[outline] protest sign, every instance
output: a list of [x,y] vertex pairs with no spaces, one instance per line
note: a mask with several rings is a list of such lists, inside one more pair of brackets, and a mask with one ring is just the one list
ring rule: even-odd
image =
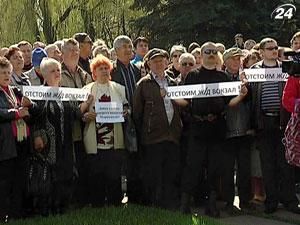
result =
[[88,90],[84,90],[76,88],[64,88],[58,87],[38,86],[22,86],[22,89],[23,95],[31,99],[32,100],[50,100],[71,101],[84,101],[88,99],[89,94]]
[[238,81],[236,82],[223,82],[219,83],[201,84],[193,85],[173,86],[167,87],[167,91],[166,98],[176,99],[180,99],[201,98],[213,97],[226,96],[234,96],[239,95],[240,90],[242,82]]
[[124,122],[123,111],[123,105],[122,103],[112,102],[95,102],[95,111],[97,115],[96,118],[96,122],[99,123],[115,123]]

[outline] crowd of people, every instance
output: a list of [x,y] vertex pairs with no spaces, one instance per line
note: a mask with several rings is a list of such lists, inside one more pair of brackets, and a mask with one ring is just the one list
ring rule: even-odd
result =
[[[0,222],[36,215],[62,214],[69,208],[89,206],[98,207],[109,205],[120,205],[127,196],[131,202],[190,213],[193,205],[205,204],[205,214],[214,217],[220,217],[220,210],[230,214],[253,211],[258,204],[265,204],[265,213],[274,213],[280,203],[290,212],[300,214],[296,192],[299,170],[287,163],[282,139],[286,125],[300,95],[300,78],[291,76],[287,81],[274,81],[250,83],[242,71],[251,68],[280,68],[285,51],[300,49],[300,32],[292,36],[290,47],[279,47],[275,39],[268,37],[257,43],[251,39],[243,41],[243,35],[237,33],[234,46],[227,48],[221,43],[207,42],[200,45],[194,41],[187,49],[182,45],[175,45],[168,51],[158,48],[149,49],[150,41],[142,36],[133,41],[126,35],[116,37],[111,50],[102,39],[93,41],[87,33],[77,33],[71,38],[61,40],[47,45],[41,42],[31,43],[23,41],[9,47],[0,48]],[[184,99],[171,99],[167,97],[167,87],[174,86],[228,82],[242,81],[239,95]],[[89,95],[87,101],[32,100],[22,94],[23,86],[69,87],[88,91]],[[95,104],[104,102],[116,102],[123,105],[124,123],[97,123]],[[234,197],[239,195],[239,209],[234,204]],[[217,200],[225,202],[222,208],[217,207]],[[133,147],[135,140],[137,148]]]

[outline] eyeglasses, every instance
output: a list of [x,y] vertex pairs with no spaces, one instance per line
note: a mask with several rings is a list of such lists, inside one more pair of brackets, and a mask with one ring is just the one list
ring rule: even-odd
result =
[[174,58],[180,57],[180,55],[179,55],[175,54],[171,56]]
[[188,66],[193,67],[195,65],[192,63],[188,63],[184,62],[186,63],[181,63],[181,65],[185,67]]
[[218,51],[214,49],[206,49],[205,51],[204,49],[204,53],[208,55],[212,53],[214,55],[216,55]]
[[278,50],[280,48],[277,46],[273,47],[263,48],[270,51],[274,50]]

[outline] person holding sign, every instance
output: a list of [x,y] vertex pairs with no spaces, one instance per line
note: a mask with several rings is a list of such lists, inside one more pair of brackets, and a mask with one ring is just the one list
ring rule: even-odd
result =
[[[52,208],[54,214],[60,213],[59,214],[63,213],[70,203],[73,184],[73,180],[77,175],[75,168],[74,149],[72,131],[75,119],[81,118],[81,112],[77,104],[67,101],[63,101],[59,100],[43,100],[37,101],[37,105],[38,111],[34,116],[35,121],[33,127],[34,132],[44,130],[48,136],[50,145],[46,154],[47,160],[51,166],[53,176],[51,194],[52,203],[47,207]],[[56,88],[60,87],[61,77],[61,64],[53,58],[44,58],[42,61],[40,66],[41,72],[45,80],[45,86]],[[87,101],[81,105],[82,112],[87,109],[92,100],[90,96]],[[35,136],[34,143],[38,140],[42,141],[43,137]]]
[[[224,171],[222,181],[225,202],[227,202],[226,209],[227,213],[231,214],[234,213],[234,206],[233,206],[235,194],[234,181],[234,169],[236,161],[238,166],[237,171],[238,176],[237,181],[239,200],[239,206],[241,210],[248,209],[250,208],[249,202],[251,199],[250,165],[250,152],[251,140],[248,134],[250,127],[250,98],[246,98],[235,107],[228,107],[226,110],[226,144],[224,150]],[[239,81],[239,70],[241,66],[241,58],[243,54],[242,50],[238,48],[230,48],[224,52],[223,57],[225,68],[225,73],[231,81]]]
[[[220,159],[223,153],[221,151],[225,139],[226,129],[226,122],[224,117],[225,109],[229,106],[236,106],[246,95],[248,90],[243,83],[239,96],[232,98],[222,96],[218,97],[194,98],[189,102],[191,107],[192,121],[190,125],[189,148],[188,147],[186,166],[183,172],[182,181],[181,211],[185,213],[190,212],[190,197],[195,190],[197,183],[197,178],[201,175],[204,164],[204,161],[208,160],[207,170],[208,174],[209,194],[209,200],[207,205],[206,212],[209,216],[218,217],[219,215],[219,211],[216,206],[216,198],[219,180],[222,168],[221,167],[222,163]],[[185,85],[225,82],[230,81],[224,72],[216,70],[217,55],[218,53],[216,44],[212,42],[208,42],[202,45],[201,50],[202,61],[203,63],[201,68],[190,72],[185,81]]]
[[19,218],[24,216],[22,206],[24,200],[25,186],[25,165],[29,155],[29,142],[30,130],[26,121],[30,115],[29,112],[31,112],[35,109],[35,105],[28,98],[23,96],[19,89],[10,85],[13,66],[5,57],[0,57],[0,203],[0,223],[7,221],[8,217]]
[[85,124],[83,139],[85,148],[88,155],[88,160],[89,166],[88,171],[88,179],[90,195],[90,203],[94,206],[102,206],[106,203],[109,204],[120,205],[122,198],[121,181],[121,177],[126,154],[125,150],[124,135],[122,123],[125,117],[128,113],[128,104],[125,93],[125,87],[117,83],[110,80],[110,76],[113,66],[109,59],[102,55],[99,55],[91,61],[91,66],[92,76],[95,81],[84,87],[84,89],[89,90],[90,94],[94,96],[94,100],[83,117]]
[[[285,158],[284,149],[282,142],[283,135],[289,116],[282,106],[281,101],[285,82],[269,81],[265,82],[252,83],[252,114],[253,127],[256,131],[256,135],[257,147],[260,151],[261,164],[264,183],[266,193],[265,208],[265,213],[274,213],[277,209],[279,201],[283,203],[287,210],[296,213],[300,213],[299,202],[295,194],[294,175],[293,169],[287,162]],[[255,69],[262,68],[276,68],[281,67],[280,63],[278,60],[278,46],[276,40],[269,38],[265,38],[259,43],[260,52],[263,58],[264,59],[250,67]]]
[[145,196],[151,205],[171,209],[175,209],[179,207],[178,190],[179,177],[180,159],[180,151],[179,144],[181,133],[182,125],[180,116],[179,107],[174,101],[166,97],[166,88],[171,85],[176,85],[175,81],[165,73],[168,63],[168,53],[162,49],[154,48],[145,55],[144,60],[150,69],[150,72],[139,81],[134,97],[133,106],[133,115],[143,148],[142,153],[142,164],[143,182],[145,190]]

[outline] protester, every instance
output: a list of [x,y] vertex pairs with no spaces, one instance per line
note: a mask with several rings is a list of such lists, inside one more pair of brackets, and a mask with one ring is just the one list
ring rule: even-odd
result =
[[105,46],[98,46],[94,48],[93,52],[92,54],[94,59],[98,54],[101,54],[106,57],[109,58],[110,58],[110,54],[109,49]]
[[245,41],[244,45],[244,49],[246,49],[250,51],[256,44],[256,43],[253,39],[249,39]]
[[134,40],[133,45],[135,53],[135,56],[134,59],[130,62],[136,65],[142,63],[144,57],[148,51],[149,49],[149,40],[147,38],[143,37],[138,37],[138,38]]
[[[250,155],[251,139],[249,135],[250,125],[250,97],[244,99],[236,107],[228,107],[226,110],[226,142],[224,150],[224,170],[222,183],[224,194],[224,198],[227,204],[226,209],[227,213],[233,214],[235,209],[233,205],[235,194],[234,175],[235,167],[235,163],[237,163],[237,181],[239,200],[239,208],[242,210],[247,210],[251,208],[249,203],[252,197],[251,194],[250,167]],[[224,51],[223,57],[225,68],[225,73],[231,81],[240,81],[239,74],[241,66],[241,58],[243,55],[242,50],[238,48],[231,48]]]
[[3,46],[0,50],[0,57],[4,57],[7,53],[9,49],[10,48],[4,47]]
[[239,33],[234,36],[235,44],[234,46],[231,47],[236,47],[241,49],[245,48],[244,47],[243,35]]
[[[117,37],[116,37],[113,43],[114,50],[116,51],[117,59],[113,64],[113,69],[111,73],[112,80],[124,86],[125,87],[126,99],[128,99],[129,109],[132,110],[133,104],[133,97],[136,90],[136,83],[140,80],[141,76],[139,68],[130,62],[132,55],[132,51],[133,47],[131,39],[128,36],[122,35]],[[142,186],[140,178],[141,174],[139,169],[140,167],[140,153],[131,153],[128,157],[127,177],[128,185],[128,195],[132,200],[134,202],[139,203],[143,202]]]
[[[183,172],[182,181],[181,211],[185,213],[190,212],[190,204],[191,196],[195,190],[198,181],[197,178],[201,177],[202,169],[204,165],[204,161],[207,161],[209,192],[209,197],[206,209],[206,214],[210,216],[217,217],[219,216],[219,210],[217,209],[216,202],[218,183],[221,173],[222,162],[221,161],[222,156],[221,149],[224,142],[226,130],[226,125],[224,116],[224,112],[227,105],[231,106],[235,106],[244,98],[247,93],[247,89],[244,85],[239,96],[231,99],[226,97],[203,98],[193,99],[190,103],[192,117],[192,121],[190,125],[189,142],[189,149],[188,149],[186,166]],[[185,85],[200,84],[206,83],[223,82],[229,81],[225,73],[216,70],[217,56],[218,52],[215,44],[211,42],[207,42],[201,46],[201,54],[203,62],[202,67],[189,73],[185,81]]]
[[226,49],[224,45],[225,44],[220,43],[216,43],[217,49],[222,55]]
[[134,95],[133,114],[141,140],[143,147],[142,163],[143,179],[147,199],[151,205],[171,209],[177,209],[179,206],[179,191],[175,181],[178,182],[180,163],[180,150],[179,145],[181,130],[181,122],[178,105],[173,100],[166,98],[166,87],[176,83],[165,73],[168,56],[167,52],[161,49],[153,48],[145,55],[145,60],[151,71],[139,81],[137,89]]
[[180,74],[179,69],[179,58],[181,55],[182,54],[187,52],[185,47],[181,45],[173,45],[170,52],[170,59],[171,63],[166,71],[167,75],[168,75],[174,79]]
[[24,60],[24,65],[23,72],[26,72],[32,69],[33,65],[32,64],[32,46],[28,41],[22,41],[18,43],[17,46],[22,51]]
[[[81,88],[88,84],[92,82],[91,76],[78,65],[79,59],[79,43],[73,38],[65,39],[62,48],[62,59],[63,61],[62,65],[61,78],[60,84],[62,87],[77,88]],[[72,133],[72,140],[74,144],[74,152],[76,159],[76,168],[78,172],[78,176],[75,183],[73,198],[74,202],[80,207],[88,204],[87,176],[86,165],[85,158],[86,160],[86,153],[84,149],[83,142],[82,128],[83,126],[82,122],[80,118],[75,118],[74,121]],[[74,102],[73,104],[78,105],[78,102]]]
[[201,53],[201,48],[196,48],[190,53],[195,57],[196,63],[196,68],[200,68],[202,64]]
[[92,40],[88,34],[84,33],[76,33],[73,37],[77,42],[78,40],[80,52],[79,55],[80,56],[79,59],[78,65],[84,70],[91,76],[90,65],[90,58],[92,54],[92,47],[93,43]]
[[5,56],[11,63],[13,67],[13,73],[11,77],[11,85],[15,86],[19,88],[24,85],[25,86],[31,85],[31,82],[29,81],[29,77],[27,76],[23,73],[24,61],[22,54],[22,53],[18,47],[10,47],[9,50]]
[[[282,202],[288,211],[295,213],[300,213],[300,209],[298,207],[298,200],[295,194],[294,175],[293,169],[288,164],[285,159],[283,145],[281,141],[283,136],[283,132],[285,128],[289,116],[282,106],[281,102],[283,89],[285,84],[284,82],[268,81],[269,82],[256,83],[252,83],[252,107],[253,123],[252,125],[255,129],[257,134],[256,139],[258,143],[257,147],[259,148],[265,189],[266,193],[265,208],[265,213],[274,213],[277,209],[279,202]],[[263,60],[253,65],[251,68],[277,68],[281,66],[280,62],[278,60],[278,46],[276,40],[271,38],[266,38],[260,41],[259,47]]]
[[26,162],[28,157],[30,145],[29,139],[30,131],[27,122],[30,110],[34,109],[32,102],[28,98],[23,97],[19,89],[10,85],[12,70],[13,69],[11,64],[5,57],[0,57],[0,139],[1,143],[0,148],[0,199],[0,221],[4,223],[11,218],[22,218],[25,214],[26,205],[24,201],[26,192],[25,191],[25,177]]
[[61,54],[62,56],[62,54],[57,45],[53,44],[49,44],[51,45],[47,45],[45,48],[45,52],[46,51],[48,57],[53,58],[59,62],[63,61],[62,60]]
[[[35,118],[34,131],[44,130],[48,135],[50,145],[47,159],[51,166],[52,172],[51,204],[48,206],[48,210],[52,210],[52,214],[61,214],[67,209],[71,201],[72,189],[73,185],[75,161],[74,156],[72,130],[75,119],[81,118],[81,112],[76,104],[71,104],[73,102],[57,100],[39,100],[37,103],[38,112]],[[56,88],[60,87],[61,77],[61,64],[53,58],[45,58],[42,62],[40,68],[45,81],[44,86],[54,87]],[[82,112],[86,110],[92,100],[89,98],[85,104],[81,108]],[[34,142],[38,137],[41,142],[44,138],[36,136]]]
[[37,48],[33,50],[32,55],[32,63],[33,67],[29,71],[25,72],[25,75],[28,76],[32,86],[36,86],[43,85],[44,83],[44,79],[41,73],[40,69],[40,65],[43,58],[47,57],[47,54],[44,49],[40,48]]
[[84,143],[86,151],[88,155],[88,162],[89,166],[88,173],[88,178],[90,197],[90,203],[94,206],[103,206],[105,203],[108,204],[120,205],[122,199],[121,184],[121,176],[124,171],[126,152],[125,153],[124,134],[122,123],[104,123],[96,122],[96,116],[95,107],[97,107],[96,102],[112,102],[121,103],[124,108],[124,114],[128,114],[128,103],[125,96],[125,88],[117,83],[110,81],[110,73],[113,66],[109,59],[102,55],[99,55],[91,61],[91,69],[94,81],[83,88],[89,91],[90,94],[94,96],[94,101],[90,105],[88,111],[84,114],[83,119],[86,122],[84,132]]
[[197,42],[193,42],[189,45],[188,49],[188,53],[191,53],[195,50],[193,49],[200,48],[200,46]]

